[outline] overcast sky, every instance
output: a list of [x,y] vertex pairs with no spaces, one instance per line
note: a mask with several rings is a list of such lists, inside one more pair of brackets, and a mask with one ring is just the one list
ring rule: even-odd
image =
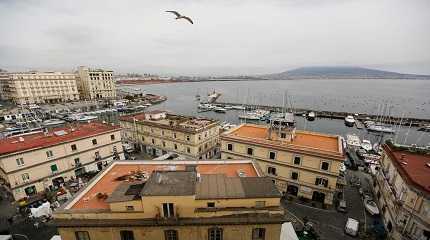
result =
[[[302,66],[338,65],[359,66],[411,73],[430,74],[430,0],[257,0],[253,1],[235,0],[174,0],[98,1],[76,0],[28,1],[0,0],[0,67],[11,71],[35,69],[40,70],[58,70],[69,71],[80,65],[111,68],[117,72],[128,72],[199,75],[212,74],[250,74],[278,72]],[[183,20],[177,21],[172,14],[163,11],[175,9],[195,20],[194,26]]]

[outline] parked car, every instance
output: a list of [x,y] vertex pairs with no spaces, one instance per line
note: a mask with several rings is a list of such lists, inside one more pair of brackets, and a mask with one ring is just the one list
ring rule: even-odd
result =
[[347,205],[346,207],[346,200],[340,200],[337,208],[337,211],[345,213],[346,211],[347,213],[346,209]]

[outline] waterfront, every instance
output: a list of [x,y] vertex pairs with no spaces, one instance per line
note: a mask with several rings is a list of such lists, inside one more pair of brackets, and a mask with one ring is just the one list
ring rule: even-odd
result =
[[[197,113],[197,107],[196,94],[203,96],[214,90],[223,94],[218,101],[237,102],[282,106],[285,91],[291,99],[292,107],[323,110],[357,112],[377,114],[382,105],[386,104],[391,106],[391,116],[405,116],[421,118],[430,118],[430,80],[396,80],[374,79],[348,80],[335,80],[319,79],[317,80],[294,80],[231,82],[172,83],[168,84],[123,86],[119,88],[139,88],[147,92],[167,96],[169,100],[153,108],[162,109],[182,114],[199,116],[212,118],[233,123],[241,123],[237,116],[241,111],[229,111],[224,114],[211,112]],[[346,127],[341,120],[333,120],[318,118],[312,122],[306,121],[301,117],[296,117],[298,129],[303,129],[328,133],[344,135],[350,133],[356,133],[362,138],[369,139],[373,142],[379,140],[378,136],[359,129]],[[397,142],[402,143],[426,145],[430,143],[430,133],[420,132],[415,128],[402,127],[399,131],[396,138]]]

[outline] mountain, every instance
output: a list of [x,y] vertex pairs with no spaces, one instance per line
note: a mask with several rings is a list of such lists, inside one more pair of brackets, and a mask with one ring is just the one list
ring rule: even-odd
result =
[[407,74],[385,71],[373,69],[358,67],[342,67],[331,66],[327,67],[303,67],[279,73],[263,75],[262,77],[268,79],[352,79],[417,79],[430,79],[430,75],[423,75]]

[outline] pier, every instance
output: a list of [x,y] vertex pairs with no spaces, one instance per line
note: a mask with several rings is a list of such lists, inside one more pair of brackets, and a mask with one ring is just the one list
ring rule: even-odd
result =
[[[425,126],[430,124],[430,119],[425,119],[408,117],[384,116],[377,115],[365,113],[338,112],[334,111],[329,111],[309,109],[299,108],[294,108],[294,114],[300,116],[311,111],[315,113],[317,118],[339,119],[343,119],[349,115],[354,116],[355,119],[361,121],[376,121],[387,124],[407,126],[420,127]],[[244,106],[248,110],[255,109],[259,109],[268,110],[274,112],[283,112],[283,107],[279,106],[260,105],[226,102],[216,102],[215,104],[219,106],[232,106],[237,105]],[[365,127],[360,123],[359,123],[362,128]]]

